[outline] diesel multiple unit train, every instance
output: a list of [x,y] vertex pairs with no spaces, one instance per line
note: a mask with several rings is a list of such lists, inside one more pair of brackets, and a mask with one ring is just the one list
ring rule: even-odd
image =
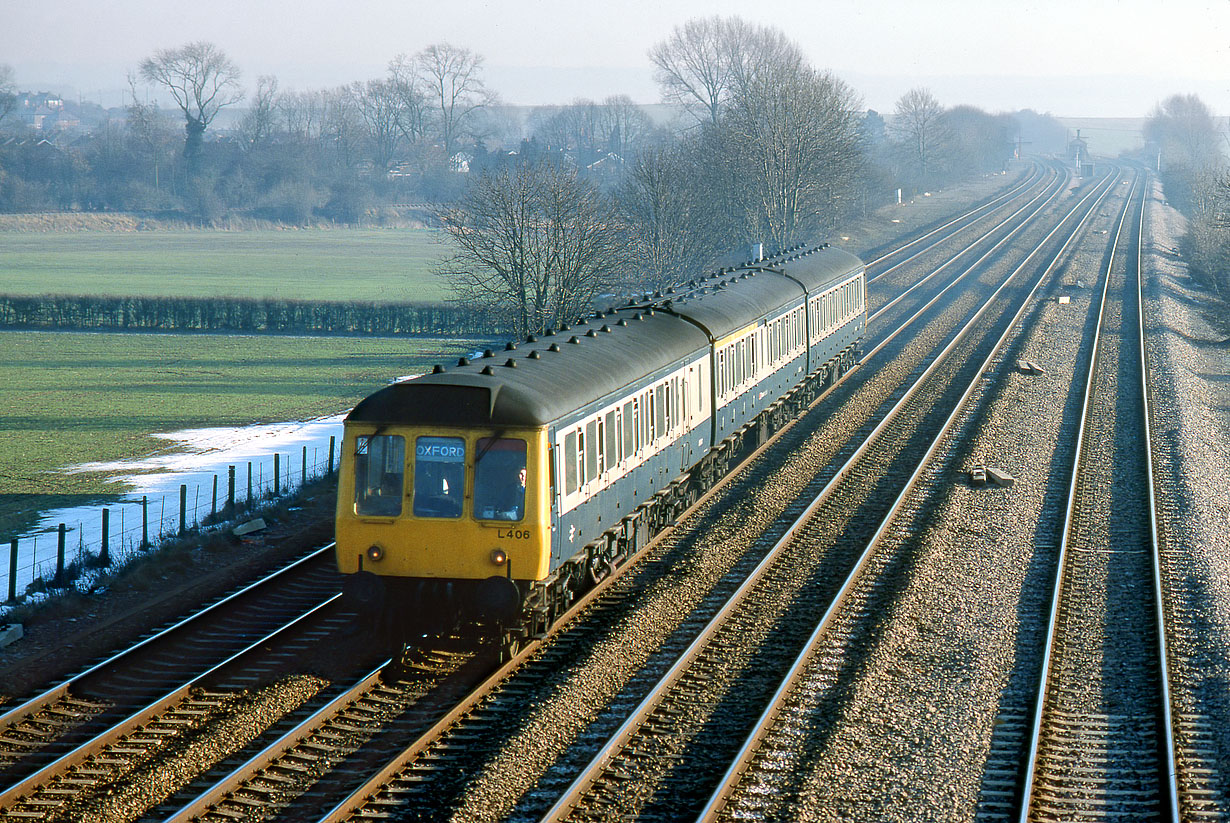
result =
[[345,420],[338,498],[335,554],[349,600],[400,637],[448,633],[465,626],[497,627],[506,641],[543,631],[583,591],[609,574],[724,475],[739,455],[765,441],[855,362],[866,324],[865,271],[858,257],[827,245],[795,248],[720,271],[667,293],[591,316],[451,367],[389,385],[361,401]]

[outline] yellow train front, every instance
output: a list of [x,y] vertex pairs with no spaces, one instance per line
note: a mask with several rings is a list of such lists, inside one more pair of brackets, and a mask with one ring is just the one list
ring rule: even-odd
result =
[[[474,622],[509,623],[518,618],[525,592],[515,580],[540,580],[547,576],[551,538],[546,434],[543,428],[477,425],[465,415],[476,394],[489,394],[489,388],[419,382],[394,385],[362,402],[346,420],[337,517],[337,564],[346,579],[346,595],[367,615],[376,617],[398,636],[444,632]],[[491,408],[486,396],[479,403]]]

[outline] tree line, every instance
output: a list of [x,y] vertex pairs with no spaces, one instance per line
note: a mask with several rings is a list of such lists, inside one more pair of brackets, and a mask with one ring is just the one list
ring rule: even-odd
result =
[[132,331],[306,334],[326,335],[339,334],[394,336],[405,335],[483,337],[509,333],[512,324],[498,323],[498,317],[466,306],[402,302],[392,303],[365,301],[311,301],[268,298],[41,295],[0,295],[0,328]]
[[[1230,165],[1225,154],[1230,136],[1220,132],[1208,107],[1195,95],[1173,95],[1158,104],[1145,124],[1146,155],[1161,176],[1167,200],[1188,217],[1188,230],[1182,242],[1189,268],[1223,300],[1230,299]],[[1223,320],[1223,325],[1230,328],[1230,321]]]
[[[648,54],[670,118],[656,120],[625,96],[536,109],[522,123],[485,82],[482,56],[445,42],[390,60],[385,76],[323,91],[282,91],[275,77],[259,77],[242,115],[226,134],[213,128],[220,112],[244,100],[240,69],[213,43],[194,43],[153,53],[130,78],[132,104],[73,145],[14,139],[0,144],[0,210],[93,209],[169,214],[209,224],[236,214],[290,223],[360,222],[382,203],[429,203],[455,250],[439,267],[461,306],[477,308],[522,334],[557,326],[590,308],[602,295],[666,290],[710,269],[754,241],[775,249],[824,238],[836,227],[894,199],[1004,168],[1024,130],[1033,130],[1032,151],[1044,151],[1043,136],[1064,132],[1052,118],[1030,112],[995,116],[970,106],[945,107],[925,87],[908,91],[889,115],[867,110],[857,92],[834,74],[811,65],[800,46],[778,29],[727,16],[690,19],[655,45]],[[175,102],[173,113],[141,101],[137,78],[164,90]],[[0,95],[12,93],[11,73],[0,72]],[[13,131],[11,115],[0,130]]]

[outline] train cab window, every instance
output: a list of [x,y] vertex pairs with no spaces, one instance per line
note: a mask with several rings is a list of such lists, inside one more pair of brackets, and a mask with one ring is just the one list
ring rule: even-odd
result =
[[465,468],[466,446],[463,438],[430,436],[423,436],[416,439],[414,478],[414,502],[413,509],[415,516],[457,518],[461,516],[465,490]]
[[405,474],[405,438],[396,435],[357,436],[355,456],[355,513],[360,516],[395,517],[401,514]]
[[476,519],[518,521],[524,518],[527,471],[526,460],[527,448],[525,440],[513,438],[480,438],[477,443],[475,456],[474,497],[474,515]]

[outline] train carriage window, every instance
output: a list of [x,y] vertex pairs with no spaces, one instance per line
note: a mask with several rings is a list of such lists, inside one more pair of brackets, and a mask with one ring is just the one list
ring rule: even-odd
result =
[[654,425],[654,439],[655,441],[666,433],[666,405],[664,401],[665,386],[660,385],[655,388],[652,400],[654,411],[653,421]]
[[660,408],[657,404],[657,400],[653,393],[653,389],[649,389],[645,394],[645,445],[646,449],[652,449],[654,441],[658,439],[658,429],[652,425],[655,418],[657,420],[657,414]]
[[642,447],[643,440],[641,422],[641,406],[638,398],[634,398],[632,402],[632,412],[633,422],[632,426],[634,437],[634,454],[639,455]]
[[622,414],[622,447],[621,454],[623,459],[627,459],[635,453],[634,417],[633,410],[634,401],[629,401],[624,404]]
[[465,493],[465,468],[466,448],[464,439],[453,437],[421,436],[416,439],[414,473],[414,515],[421,517],[460,517]]
[[624,434],[622,408],[617,405],[614,412],[615,418],[615,433],[616,450],[613,456],[613,460],[617,465],[621,465],[627,455]]
[[617,428],[615,417],[615,411],[608,411],[605,417],[605,457],[604,470],[608,471],[618,463]]
[[564,455],[565,495],[570,495],[576,492],[579,486],[578,477],[578,462],[577,433],[571,432],[565,435],[564,446]]
[[597,471],[599,475],[605,472],[609,467],[609,453],[606,447],[606,441],[605,434],[607,430],[604,420],[601,416],[597,419],[597,433],[596,437],[597,453]]
[[355,463],[355,513],[360,516],[395,517],[401,514],[405,474],[405,437],[394,435],[376,435],[372,436],[359,436],[356,440]]
[[476,519],[518,521],[524,518],[527,481],[526,441],[514,438],[482,438],[477,441],[473,498],[474,514]]
[[584,451],[585,473],[586,482],[590,482],[596,479],[599,470],[598,465],[598,451],[597,420],[591,420],[585,426]]

